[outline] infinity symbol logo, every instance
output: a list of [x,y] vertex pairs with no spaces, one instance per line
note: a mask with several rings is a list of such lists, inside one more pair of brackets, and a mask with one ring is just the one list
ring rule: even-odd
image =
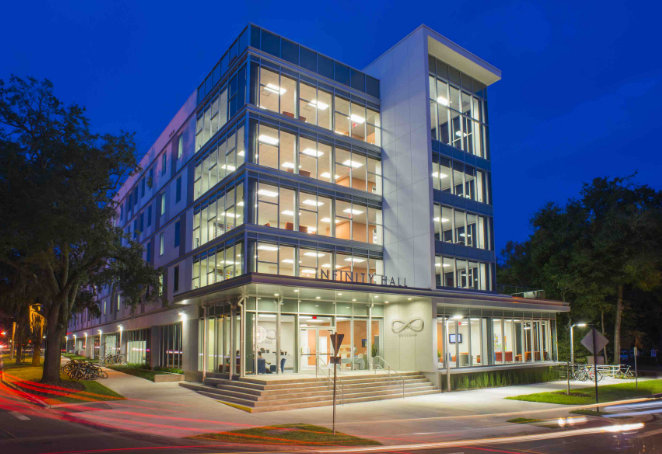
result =
[[396,334],[408,329],[415,332],[421,332],[424,328],[424,321],[420,318],[415,318],[406,323],[400,320],[394,320],[392,323],[392,331]]

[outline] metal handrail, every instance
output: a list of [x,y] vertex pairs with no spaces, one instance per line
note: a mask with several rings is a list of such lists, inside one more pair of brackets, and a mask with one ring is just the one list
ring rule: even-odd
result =
[[[405,396],[405,379],[403,375],[401,374],[390,365],[383,357],[379,356],[375,356],[374,358],[376,359],[380,359],[387,367],[388,365],[387,375],[387,379],[390,384],[391,376],[391,371],[393,371],[394,375],[394,377],[398,377],[401,379],[402,383],[402,391],[403,399]],[[377,373],[377,369],[375,367],[375,374]],[[387,370],[383,368],[382,366],[382,370]]]
[[[334,385],[333,379],[331,376],[328,364],[320,357],[316,356],[317,359],[316,370],[320,370],[319,363],[321,361],[329,372],[328,373],[324,372],[324,375],[330,383],[333,389]],[[339,391],[340,389],[341,404],[344,405],[344,396],[343,385],[339,378],[338,379],[338,383],[340,384]],[[338,387],[336,387],[337,391]]]

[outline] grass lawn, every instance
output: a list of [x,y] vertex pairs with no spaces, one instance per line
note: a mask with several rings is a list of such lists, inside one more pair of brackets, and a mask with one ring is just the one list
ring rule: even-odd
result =
[[[599,399],[600,403],[637,398],[645,398],[653,395],[662,393],[662,380],[648,380],[639,382],[638,389],[635,389],[635,383],[633,382],[611,385],[599,386]],[[571,390],[568,396],[565,391],[548,392],[508,397],[506,399],[534,402],[550,403],[568,405],[586,405],[596,403],[595,398],[595,387],[588,387]]]
[[361,438],[337,432],[334,436],[331,429],[307,424],[286,424],[246,429],[224,432],[203,434],[191,437],[192,438],[243,444],[313,445],[332,445],[355,446],[382,445],[377,441]]
[[48,404],[55,405],[63,403],[79,403],[95,401],[103,401],[124,399],[124,397],[95,381],[72,381],[68,376],[61,374],[62,383],[56,387],[40,384],[43,372],[43,366],[33,367],[30,362],[17,365],[9,359],[9,355],[3,355],[4,365],[4,381],[15,387],[19,387],[22,392],[34,394]]
[[514,418],[506,421],[510,423],[526,424],[538,422],[542,422],[543,421],[539,419],[523,418]]

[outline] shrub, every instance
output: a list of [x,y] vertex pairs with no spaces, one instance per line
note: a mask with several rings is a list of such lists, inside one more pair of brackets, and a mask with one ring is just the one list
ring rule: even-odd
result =
[[451,375],[451,388],[454,390],[464,390],[506,386],[537,383],[559,380],[560,376],[559,371],[551,367],[545,367],[533,369],[512,369],[497,371],[474,372],[465,374]]

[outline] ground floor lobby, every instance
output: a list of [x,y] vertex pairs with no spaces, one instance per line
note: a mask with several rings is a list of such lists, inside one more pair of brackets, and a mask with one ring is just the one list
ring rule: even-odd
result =
[[531,300],[487,293],[431,290],[253,274],[190,292],[156,313],[148,313],[69,334],[66,348],[92,358],[121,352],[129,362],[181,369],[191,378],[202,380],[202,375],[275,379],[279,377],[330,375],[333,354],[331,335],[335,333],[343,336],[338,352],[340,374],[378,373],[382,371],[415,371],[423,373],[438,384],[440,374],[450,368],[451,373],[523,365],[535,366],[553,363],[557,359],[556,336],[556,313],[569,310],[568,304],[543,300]]

